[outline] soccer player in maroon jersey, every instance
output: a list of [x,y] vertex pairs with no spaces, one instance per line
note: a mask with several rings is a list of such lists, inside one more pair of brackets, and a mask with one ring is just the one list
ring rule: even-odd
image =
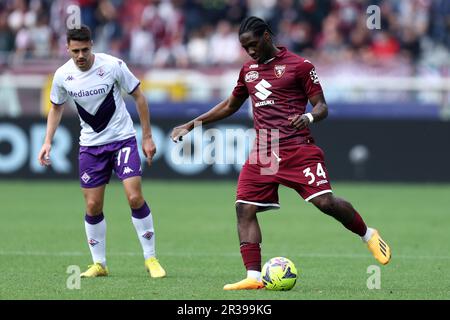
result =
[[[312,62],[290,52],[286,48],[275,46],[272,40],[273,33],[270,28],[262,19],[255,17],[248,17],[240,24],[239,37],[242,46],[253,60],[245,63],[240,72],[238,81],[230,97],[195,119],[173,129],[171,137],[176,143],[199,123],[208,124],[230,116],[237,111],[250,95],[252,101],[254,122],[257,135],[254,147],[249,158],[243,167],[238,180],[236,203],[237,222],[241,256],[247,271],[247,279],[224,286],[224,290],[258,289],[263,287],[261,280],[261,254],[260,245],[262,237],[256,213],[267,210],[279,208],[278,187],[281,184],[296,190],[305,201],[310,202],[324,213],[331,216],[340,222],[348,229],[361,237],[378,262],[384,265],[390,261],[391,251],[388,245],[381,238],[377,230],[367,227],[360,215],[349,202],[333,195],[325,164],[323,151],[316,145],[308,127],[312,123],[319,122],[327,117],[328,109],[321,86]],[[271,157],[271,168],[267,168],[267,163],[260,159],[262,155]],[[313,107],[310,113],[305,113],[308,100]],[[277,146],[276,151],[268,152],[268,145],[273,150],[273,145]]]

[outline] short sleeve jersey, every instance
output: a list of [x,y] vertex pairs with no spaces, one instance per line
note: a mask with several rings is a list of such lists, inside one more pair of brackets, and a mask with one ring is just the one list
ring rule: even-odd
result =
[[70,95],[73,99],[77,108],[81,125],[80,146],[97,146],[127,139],[136,135],[132,120],[127,110],[121,93],[122,89],[130,94],[139,86],[140,82],[131,72],[122,60],[103,53],[96,53],[93,65],[88,71],[82,71],[77,67],[72,59],[67,62],[55,71],[50,96],[51,102],[56,105],[61,105],[65,103]]
[[269,130],[274,129],[279,129],[279,139],[285,139],[295,136],[310,137],[310,130],[307,128],[299,130],[290,125],[289,118],[297,114],[301,114],[305,113],[307,103],[308,99],[322,92],[322,88],[313,65],[310,61],[292,53],[283,47],[279,47],[280,50],[274,58],[268,62],[261,64],[254,62],[248,62],[242,67],[237,84],[234,89],[232,94],[237,97],[251,97],[253,108],[254,125],[256,130],[265,129]]

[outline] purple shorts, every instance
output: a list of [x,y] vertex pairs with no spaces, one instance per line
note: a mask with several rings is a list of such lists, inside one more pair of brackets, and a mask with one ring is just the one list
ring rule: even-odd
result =
[[130,177],[142,175],[141,162],[138,151],[136,139],[137,138],[133,137],[128,139],[99,146],[80,146],[79,153],[79,171],[80,183],[82,188],[94,188],[108,183],[111,177],[112,171],[114,171],[119,179],[123,180]]

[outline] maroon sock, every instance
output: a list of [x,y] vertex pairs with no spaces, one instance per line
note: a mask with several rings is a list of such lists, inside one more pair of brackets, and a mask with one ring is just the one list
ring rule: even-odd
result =
[[242,255],[243,262],[246,268],[246,270],[250,270],[261,271],[261,253],[260,244],[258,243],[251,243],[243,242],[240,247],[241,257]]
[[364,236],[367,230],[367,227],[364,221],[357,211],[355,211],[354,214],[353,221],[348,224],[344,225],[346,228],[362,237],[363,236]]

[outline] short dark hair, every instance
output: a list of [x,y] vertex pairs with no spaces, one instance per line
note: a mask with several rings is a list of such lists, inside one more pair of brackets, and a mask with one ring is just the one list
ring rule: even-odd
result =
[[69,43],[71,39],[72,40],[77,41],[90,41],[92,40],[91,31],[89,27],[85,25],[81,25],[81,27],[79,28],[68,29],[66,34],[67,36],[67,43]]
[[263,35],[265,31],[267,31],[272,35],[274,34],[273,33],[270,27],[265,21],[260,18],[254,16],[250,16],[250,17],[245,18],[241,23],[239,31],[239,36],[244,33],[249,32],[253,32],[254,36],[260,37]]

